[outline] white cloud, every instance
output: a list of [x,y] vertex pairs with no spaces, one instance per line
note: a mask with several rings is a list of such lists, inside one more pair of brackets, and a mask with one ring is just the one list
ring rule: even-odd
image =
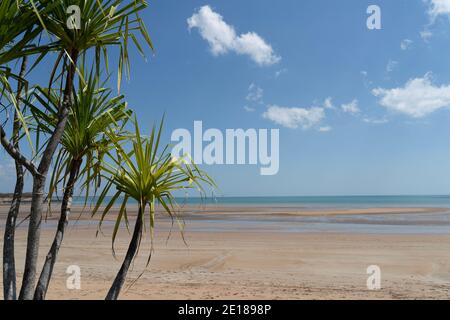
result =
[[429,73],[422,78],[410,79],[403,87],[388,89],[378,88],[371,91],[376,96],[380,98],[379,103],[388,109],[405,114],[414,118],[419,118],[424,117],[442,108],[450,106],[450,85],[434,86],[431,80],[431,74]]
[[221,15],[213,11],[210,6],[207,5],[202,7],[187,20],[189,29],[198,28],[201,36],[209,43],[212,54],[217,55],[225,54],[231,51],[243,55],[247,55],[259,65],[263,66],[277,64],[282,58],[276,55],[271,45],[266,43],[264,39],[254,32],[248,32],[244,34],[237,35],[234,27],[226,23]]
[[395,70],[398,64],[398,62],[394,60],[389,60],[387,65],[386,67],[386,71],[389,73]]
[[341,107],[342,111],[346,113],[354,114],[358,114],[360,111],[359,107],[358,106],[358,100],[354,99],[353,101],[347,104],[342,104]]
[[203,6],[197,13],[193,15],[187,20],[189,28],[190,29],[197,27],[202,37],[208,41],[211,50],[214,55],[224,54],[230,50],[236,38],[236,34],[232,26],[230,26],[224,22],[222,16],[216,13],[208,6]]
[[443,17],[449,19],[450,19],[450,0],[423,0],[428,6],[428,13],[430,21],[424,28],[420,33],[421,38],[426,42],[434,35],[429,29],[430,26],[434,24],[439,17]]
[[245,100],[253,102],[257,102],[261,103],[262,102],[263,94],[264,93],[263,89],[253,83],[249,86],[248,91],[248,93]]
[[406,39],[402,40],[400,44],[400,48],[403,50],[407,50],[410,49],[413,43],[413,41],[409,39]]
[[263,113],[263,117],[285,127],[293,129],[300,127],[305,130],[317,125],[324,119],[325,115],[324,109],[319,107],[313,107],[308,109],[304,108],[294,108],[282,107],[274,105],[268,107],[267,111]]
[[235,39],[235,44],[234,48],[237,53],[247,55],[251,57],[257,64],[262,65],[271,65],[279,62],[281,58],[275,55],[273,50],[271,46],[264,41],[259,35],[253,32],[249,32],[241,35]]
[[433,20],[442,15],[442,16],[446,16],[450,19],[450,0],[427,0],[429,7],[428,13]]
[[246,106],[244,106],[244,110],[248,112],[252,112],[256,111],[256,109],[252,107]]
[[332,127],[328,126],[325,126],[321,127],[317,130],[320,132],[328,132],[332,130]]
[[326,98],[323,105],[325,109],[334,109],[334,105],[333,104],[332,99],[333,98],[329,97],[327,98]]

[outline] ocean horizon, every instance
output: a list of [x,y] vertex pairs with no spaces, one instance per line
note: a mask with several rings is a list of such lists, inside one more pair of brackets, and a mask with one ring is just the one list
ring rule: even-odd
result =
[[[179,204],[188,205],[203,205],[246,206],[265,206],[269,205],[276,206],[292,206],[308,208],[358,208],[381,207],[450,207],[450,195],[377,195],[361,196],[356,196],[222,196],[199,198],[201,197],[177,197],[176,199]],[[78,196],[73,198],[73,203],[79,205],[85,203],[85,197]],[[88,198],[88,203],[96,203],[98,199],[97,195]],[[112,196],[106,196],[103,202],[106,204],[111,200]],[[120,203],[120,197],[116,203]],[[129,203],[134,203],[131,199]]]

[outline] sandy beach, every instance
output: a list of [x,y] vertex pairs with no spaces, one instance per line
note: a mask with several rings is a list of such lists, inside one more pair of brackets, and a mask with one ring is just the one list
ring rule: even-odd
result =
[[[298,208],[218,207],[220,206],[185,208],[185,245],[175,223],[169,240],[167,240],[171,227],[170,219],[159,217],[156,224],[155,249],[149,266],[145,268],[151,241],[144,241],[120,299],[429,299],[448,298],[450,294],[450,233],[440,229],[424,232],[434,226],[448,228],[447,212],[438,208],[384,208],[308,210]],[[130,237],[125,228],[121,228],[116,245],[117,260],[112,256],[111,245],[112,221],[107,221],[97,237],[97,221],[89,219],[86,211],[76,223],[70,224],[54,274],[47,299],[103,299],[119,267]],[[17,229],[16,248],[18,272],[22,272],[26,238],[26,222]],[[66,270],[71,264],[81,267],[81,290],[66,289]],[[381,290],[371,291],[366,286],[368,265],[378,265],[381,269]],[[45,255],[54,233],[55,216],[43,223],[40,255]],[[405,232],[380,232],[370,227],[384,225],[408,226]],[[7,206],[0,206],[2,232]],[[79,217],[81,208],[77,207],[72,214],[72,219]],[[333,225],[347,226],[341,229],[334,229]],[[382,217],[369,221],[371,215]],[[139,280],[129,287],[140,274]],[[409,216],[419,217],[414,221]]]

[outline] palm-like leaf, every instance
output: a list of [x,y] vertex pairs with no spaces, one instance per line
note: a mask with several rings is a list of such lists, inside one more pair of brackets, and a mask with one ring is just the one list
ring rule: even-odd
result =
[[[34,297],[38,299],[44,299],[47,291],[56,259],[68,221],[71,208],[71,202],[75,185],[81,178],[86,177],[85,189],[86,193],[85,204],[88,198],[90,182],[94,181],[96,185],[100,174],[100,164],[104,155],[115,143],[104,133],[110,129],[119,135],[131,114],[122,96],[111,97],[111,90],[103,88],[97,84],[97,78],[91,70],[86,82],[81,81],[73,93],[74,100],[70,107],[70,111],[63,135],[60,142],[60,149],[55,161],[48,194],[49,200],[48,205],[50,210],[52,196],[62,182],[64,190],[61,206],[61,211],[56,234],[49,252],[46,258],[36,289]],[[36,123],[34,127],[37,133],[51,133],[57,125],[58,117],[59,95],[56,90],[38,88],[35,94],[36,99],[42,107],[42,110],[31,104],[29,108],[32,113]],[[84,80],[84,71],[82,67],[82,77]]]
[[[201,195],[205,195],[204,184],[216,187],[214,181],[194,164],[185,159],[175,159],[168,151],[168,145],[160,152],[160,141],[163,121],[158,130],[153,128],[150,137],[142,137],[137,123],[135,120],[135,134],[131,140],[132,147],[131,151],[126,151],[123,141],[119,139],[115,133],[110,130],[107,134],[114,143],[115,147],[108,154],[110,162],[105,162],[102,166],[102,170],[107,174],[103,177],[109,181],[108,186],[103,190],[104,194],[108,193],[113,185],[116,189],[115,194],[107,207],[112,207],[116,200],[122,199],[121,207],[125,207],[129,200],[134,199],[144,209],[149,208],[149,217],[152,224],[150,230],[152,231],[156,204],[160,204],[166,213],[172,217],[176,217],[176,201],[174,194],[177,190],[197,189]],[[95,216],[104,199],[99,199],[93,212]],[[103,210],[102,216],[104,217],[108,210]],[[118,218],[120,219],[121,211]]]
[[[7,148],[9,154],[19,161],[33,174],[33,192],[30,221],[28,228],[28,243],[20,299],[31,299],[35,278],[39,245],[42,206],[47,175],[51,163],[61,139],[66,139],[68,149],[78,154],[90,155],[79,148],[81,144],[89,140],[89,136],[75,136],[79,139],[68,139],[65,130],[68,114],[73,111],[72,91],[77,72],[83,81],[82,72],[76,68],[80,57],[94,57],[96,77],[100,78],[100,69],[105,65],[108,69],[108,49],[115,45],[119,48],[118,85],[119,90],[124,67],[129,73],[128,44],[130,38],[136,45],[139,52],[143,51],[137,37],[143,38],[148,45],[152,47],[150,39],[143,23],[138,13],[147,6],[145,0],[132,0],[126,1],[112,0],[0,0],[0,79],[2,90],[7,89],[10,101],[14,106],[26,132],[27,128],[9,84],[9,79],[13,76],[7,64],[28,54],[41,53],[32,68],[41,61],[50,49],[59,53],[50,76],[50,88],[52,87],[54,76],[63,60],[60,77],[60,90],[62,99],[57,102],[49,99],[47,103],[57,107],[57,120],[49,110],[33,110],[33,115],[41,115],[49,124],[53,122],[52,131],[39,126],[37,137],[42,133],[48,133],[48,142],[42,152],[39,165],[34,166],[29,160],[16,152],[5,139],[6,134],[1,127],[2,144]],[[67,28],[68,8],[74,5],[81,9],[81,27],[78,31]],[[50,40],[42,46],[38,46],[33,42],[44,28]],[[68,152],[59,156],[61,164],[67,164],[66,160],[73,155]],[[49,88],[47,93],[50,98],[55,93]],[[84,124],[80,118],[79,127]],[[100,127],[101,123],[92,125]],[[39,100],[41,106],[46,105]],[[45,89],[40,91],[45,95]]]
[[42,58],[50,49],[44,45],[41,46],[35,41],[42,31],[42,25],[38,23],[38,11],[51,10],[51,7],[44,9],[39,5],[33,6],[30,1],[22,0],[2,0],[0,3],[0,86],[10,106],[14,108],[17,116],[28,137],[31,146],[31,141],[23,115],[16,100],[16,95],[11,86],[11,80],[22,83],[18,86],[27,88],[27,81],[22,77],[13,73],[10,64],[20,58],[25,58],[29,55],[40,53]]
[[[80,80],[78,92],[74,90],[74,100],[68,118],[64,133],[60,143],[61,147],[53,165],[53,169],[48,196],[50,201],[60,182],[65,182],[70,170],[70,162],[83,160],[83,165],[79,175],[86,175],[88,182],[99,178],[100,170],[100,164],[105,154],[113,147],[115,142],[105,132],[112,129],[120,140],[120,133],[131,114],[123,95],[112,96],[112,91],[99,85],[97,78],[91,70],[84,83]],[[37,103],[27,102],[34,121],[33,129],[39,135],[52,133],[58,121],[58,109],[60,96],[57,91],[37,87],[33,95]],[[90,183],[85,183],[86,199],[89,194]],[[94,185],[98,184],[97,180]]]
[[[129,38],[133,41],[140,53],[144,55],[142,47],[138,40],[139,35],[153,50],[153,46],[144,23],[139,16],[139,12],[148,6],[145,0],[132,0],[128,1],[118,0],[59,0],[52,10],[44,12],[41,16],[45,27],[54,40],[49,47],[55,50],[63,50],[69,57],[72,50],[76,50],[77,54],[82,54],[91,48],[95,49],[94,59],[98,77],[103,56],[103,62],[108,69],[108,49],[112,46],[118,46],[120,51],[118,67],[118,87],[120,88],[121,79],[124,66],[129,74],[130,66],[128,50]],[[68,29],[67,24],[68,15],[66,10],[74,4],[80,8],[81,20],[81,29]],[[46,7],[55,2],[54,0],[38,0],[39,4]]]
[[203,185],[216,186],[211,178],[194,164],[182,159],[175,159],[168,151],[168,145],[160,151],[160,141],[163,121],[158,130],[154,127],[149,137],[142,137],[137,123],[135,120],[135,135],[130,139],[131,150],[126,150],[127,145],[117,138],[114,132],[109,131],[108,135],[115,145],[114,149],[108,153],[109,162],[105,162],[102,167],[104,178],[109,181],[99,198],[93,213],[95,215],[103,203],[106,196],[114,186],[116,191],[109,202],[103,210],[101,215],[99,229],[105,217],[116,202],[121,201],[119,213],[116,220],[112,238],[112,245],[114,253],[114,243],[122,218],[128,223],[126,207],[129,200],[133,199],[138,202],[139,210],[132,240],[122,267],[108,294],[108,300],[117,298],[124,281],[129,264],[137,252],[142,234],[142,226],[144,225],[145,215],[148,214],[149,228],[152,240],[155,223],[155,208],[159,204],[162,208],[172,219],[176,218],[182,231],[183,226],[177,216],[177,206],[174,194],[180,190],[196,188],[201,194],[205,194]]
[[40,10],[42,10],[42,6],[34,7],[32,6],[29,1],[19,0],[2,0],[0,3],[0,65],[4,68],[6,64],[25,55],[35,53],[38,47],[32,42],[42,30],[42,26],[38,22],[38,17],[36,13]]

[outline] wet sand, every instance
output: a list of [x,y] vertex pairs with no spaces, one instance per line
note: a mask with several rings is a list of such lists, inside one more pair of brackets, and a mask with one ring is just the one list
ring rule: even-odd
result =
[[[450,233],[442,232],[416,233],[422,226],[429,227],[432,222],[441,225],[446,223],[446,209],[418,208],[385,208],[308,210],[303,208],[290,208],[220,207],[212,206],[202,208],[192,207],[185,209],[185,245],[175,224],[169,240],[167,238],[171,228],[171,221],[166,218],[158,218],[156,223],[155,248],[149,267],[145,268],[150,246],[148,236],[144,242],[120,299],[415,299],[419,298],[430,299],[448,298],[450,294]],[[48,299],[103,299],[115,274],[119,268],[130,237],[125,228],[120,230],[116,244],[117,261],[112,255],[111,246],[112,221],[106,222],[100,234],[96,237],[97,221],[87,219],[87,211],[77,223],[71,223],[67,233],[48,294]],[[372,216],[388,225],[392,219],[408,226],[411,215],[425,218],[417,219],[413,230],[400,234],[394,232],[380,233],[375,229],[366,229],[365,219]],[[81,269],[81,290],[70,290],[66,288],[66,268],[71,265],[78,265]],[[381,290],[374,291],[368,290],[366,285],[367,277],[366,270],[369,265],[378,265],[381,269]],[[307,228],[311,218],[325,219],[326,225],[331,227],[324,232],[287,230],[287,225],[297,224]],[[18,273],[22,271],[26,240],[26,223],[17,229],[17,257]],[[54,217],[45,222],[42,234],[42,260],[53,237],[55,222]],[[363,229],[335,232],[332,226],[342,224],[353,226],[364,225]],[[7,208],[0,205],[1,233]],[[292,220],[292,214],[306,216],[305,220]],[[145,270],[140,279],[130,287],[128,286]],[[73,220],[79,215],[79,207],[72,215]],[[112,214],[107,220],[113,220]]]

